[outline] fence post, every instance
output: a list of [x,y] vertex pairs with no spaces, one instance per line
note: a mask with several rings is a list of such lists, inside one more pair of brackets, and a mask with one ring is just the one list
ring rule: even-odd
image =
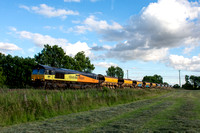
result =
[[48,105],[48,97],[49,96],[45,95],[45,100]]
[[74,98],[75,96],[75,101],[77,101],[77,95],[75,93]]
[[62,103],[63,101],[63,96],[61,94],[61,98],[60,96]]
[[89,97],[89,93],[87,91],[86,96],[88,99]]
[[25,93],[24,94],[24,101],[27,107],[27,97]]

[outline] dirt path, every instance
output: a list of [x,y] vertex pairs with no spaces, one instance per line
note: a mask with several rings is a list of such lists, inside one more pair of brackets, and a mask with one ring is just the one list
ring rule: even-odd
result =
[[29,123],[3,128],[0,132],[48,132],[111,132],[167,132],[173,131],[182,132],[200,132],[200,91],[188,91],[183,90],[172,92],[160,97],[152,99],[139,101],[131,103],[108,108],[103,108],[96,110],[61,116],[49,119],[45,121]]

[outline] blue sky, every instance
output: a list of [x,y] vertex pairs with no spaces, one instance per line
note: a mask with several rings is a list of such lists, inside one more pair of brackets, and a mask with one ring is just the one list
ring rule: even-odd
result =
[[85,51],[86,55],[89,56],[95,66],[94,73],[106,74],[107,68],[112,65],[121,67],[125,72],[125,78],[127,70],[130,79],[142,80],[143,76],[158,74],[162,76],[165,82],[172,84],[178,83],[178,70],[181,70],[181,75],[182,83],[184,83],[184,77],[186,74],[200,76],[200,18],[200,1],[198,0],[148,0],[50,0],[52,1],[42,0],[38,1],[32,0],[0,0],[0,52],[13,55],[13,56],[32,57],[43,49],[44,44],[58,45],[64,49],[67,55],[73,56],[80,51]]

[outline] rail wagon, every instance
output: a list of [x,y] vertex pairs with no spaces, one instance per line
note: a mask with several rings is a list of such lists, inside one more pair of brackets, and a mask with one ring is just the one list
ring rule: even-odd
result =
[[143,86],[143,82],[141,81],[133,80],[133,85],[136,89],[137,87],[142,88]]
[[133,88],[133,81],[129,79],[127,79],[119,78],[118,81],[119,88],[125,88],[126,87]]
[[152,84],[148,82],[143,82],[143,87],[148,88],[152,87],[150,85]]
[[36,87],[53,88],[58,88],[56,87],[63,88],[81,88],[94,87],[98,86],[99,81],[98,79],[98,75],[91,73],[80,72],[78,71],[67,69],[50,67],[45,65],[38,65],[34,67],[31,78],[34,86]]
[[155,83],[150,83],[150,87],[152,88],[156,88],[157,86],[157,84]]
[[157,88],[161,88],[161,84],[157,83]]
[[116,88],[118,87],[118,78],[110,77],[99,74],[98,76],[100,88],[101,87]]

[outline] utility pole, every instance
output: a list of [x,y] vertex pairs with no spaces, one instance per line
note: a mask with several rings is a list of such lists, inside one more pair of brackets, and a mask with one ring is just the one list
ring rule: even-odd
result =
[[127,80],[128,78],[128,69],[127,71]]
[[182,70],[179,70],[179,85],[181,88],[181,82],[180,71]]

